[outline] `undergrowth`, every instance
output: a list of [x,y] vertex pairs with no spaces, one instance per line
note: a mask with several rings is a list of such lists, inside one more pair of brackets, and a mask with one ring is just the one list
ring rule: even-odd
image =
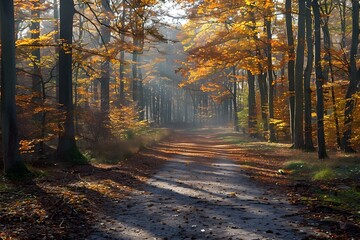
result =
[[110,139],[96,143],[92,147],[85,150],[84,154],[91,162],[111,164],[117,163],[126,159],[130,157],[141,149],[148,146],[152,145],[157,142],[169,136],[171,131],[167,129],[149,129],[136,134],[130,134],[125,138]]

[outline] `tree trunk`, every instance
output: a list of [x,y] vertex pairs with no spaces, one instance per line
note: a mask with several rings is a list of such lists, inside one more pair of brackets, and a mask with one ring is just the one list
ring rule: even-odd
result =
[[312,112],[311,91],[310,85],[311,79],[311,74],[313,70],[313,44],[312,27],[311,4],[311,0],[306,0],[306,25],[307,59],[307,63],[304,74],[304,86],[305,116],[304,114],[305,122],[305,150],[309,151],[313,151],[315,149],[313,144],[312,133],[312,115],[311,117]]
[[[54,36],[54,40],[57,45],[59,43],[59,7],[58,0],[53,0],[54,22],[54,31],[56,32]],[[59,99],[59,60],[57,59],[55,63],[54,71],[55,77],[55,98],[58,103]],[[59,54],[59,47],[57,46],[55,48],[55,53],[57,57]]]
[[305,0],[299,0],[299,6],[298,29],[297,49],[296,53],[295,72],[295,95],[294,130],[294,148],[299,149],[304,148],[303,113],[303,75],[304,71],[303,67],[304,63],[304,56],[305,34],[305,13],[306,9]]
[[355,106],[355,100],[353,96],[358,90],[358,86],[360,79],[360,69],[357,69],[357,65],[356,63],[357,57],[357,53],[359,41],[359,0],[352,0],[352,37],[350,53],[350,64],[349,68],[350,76],[350,80],[348,88],[346,94],[345,113],[344,126],[345,129],[343,134],[342,143],[342,147],[345,152],[354,152],[350,142],[352,133],[353,113]]
[[288,49],[289,47],[288,53],[289,57],[288,64],[288,76],[289,88],[288,86],[289,94],[289,98],[290,120],[290,127],[291,133],[292,143],[294,143],[294,121],[295,97],[294,93],[295,89],[295,83],[294,79],[295,73],[295,63],[294,58],[295,60],[294,41],[292,23],[292,1],[290,0],[286,0],[285,4],[286,12],[285,16],[286,20],[286,29],[287,35]]
[[237,85],[236,72],[236,68],[237,67],[233,66],[233,80],[234,78],[233,87],[233,98],[234,114],[234,130],[237,132],[239,132],[238,117],[237,110],[238,112],[237,103]]
[[63,130],[59,135],[58,145],[56,156],[58,160],[65,161],[82,162],[84,158],[79,151],[76,145],[74,126],[74,106],[73,101],[72,78],[72,40],[73,26],[74,4],[73,0],[60,0],[60,39],[62,40],[61,47],[59,51],[59,79],[61,83],[59,86],[59,103],[65,112],[65,121],[63,125]]
[[[106,122],[109,119],[110,103],[109,85],[110,81],[110,61],[111,60],[106,57],[101,65],[101,82],[100,80],[101,88],[101,110],[103,118],[102,120]],[[111,9],[109,5],[109,1],[105,0],[101,1],[103,11],[107,13],[102,20],[101,30],[100,28],[101,34],[102,44],[104,48],[110,43],[111,37],[111,31],[109,27],[106,26],[110,25],[110,21],[108,17],[111,13]]]
[[274,88],[275,84],[273,80],[273,74],[272,53],[272,48],[271,43],[272,39],[271,24],[271,14],[272,14],[270,9],[268,9],[267,12],[266,20],[265,21],[267,37],[267,68],[268,74],[267,72],[268,84],[268,96],[269,118],[269,122],[268,120],[269,128],[269,141],[272,142],[276,142],[275,128],[274,121]]
[[[34,104],[34,108],[39,107],[43,104],[42,100],[44,96],[45,92],[42,93],[42,89],[44,88],[40,65],[41,58],[40,53],[40,47],[35,46],[34,50],[31,52],[32,58],[31,60],[33,65],[32,82],[32,101]],[[40,37],[40,12],[38,9],[40,4],[38,0],[33,3],[33,8],[31,11],[31,23],[30,27],[31,37],[37,44]],[[42,154],[43,150],[43,143],[42,139],[44,138],[45,130],[45,123],[43,119],[44,112],[38,112],[33,115],[33,119],[36,127],[38,127],[41,129],[40,134],[36,136],[41,140],[37,143],[35,148],[35,152]]]
[[323,84],[325,80],[322,74],[321,59],[321,38],[320,33],[321,29],[320,24],[321,19],[320,18],[320,11],[318,1],[314,0],[313,3],[314,20],[315,40],[315,61],[316,83],[316,88],[317,102],[316,106],[317,114],[317,133],[318,155],[318,159],[323,159],[328,158],[326,151],[325,137],[324,130],[324,109],[323,88]]
[[16,93],[15,44],[15,40],[14,5],[13,0],[2,0],[0,3],[0,17],[1,39],[1,116],[2,144],[4,171],[6,175],[22,175],[28,173],[27,169],[23,164],[19,151],[19,144],[15,97]]
[[255,91],[255,85],[254,76],[249,70],[247,71],[248,77],[248,85],[249,89],[248,98],[248,131],[250,136],[252,137],[256,137],[258,136],[257,125],[256,103],[255,98],[256,100]]
[[[139,115],[139,120],[144,120],[144,105],[145,107],[144,98],[144,91],[143,80],[142,71],[141,66],[140,68],[139,66],[138,73],[138,93],[139,99],[138,103]],[[138,65],[140,66],[141,64],[141,56],[139,53],[138,58]]]
[[261,108],[261,113],[263,129],[263,136],[265,140],[268,130],[268,113],[267,115],[268,109],[268,101],[267,90],[266,75],[268,74],[264,73],[260,73],[258,76],[258,81],[260,94]]
[[[138,51],[139,50],[135,49],[132,54],[132,98],[134,102],[138,101]],[[138,45],[138,41],[137,41],[134,36],[133,44],[137,47]]]

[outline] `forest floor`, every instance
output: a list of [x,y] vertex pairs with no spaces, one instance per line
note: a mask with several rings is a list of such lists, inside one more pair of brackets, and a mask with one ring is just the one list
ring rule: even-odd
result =
[[332,202],[320,200],[317,190],[336,192],[355,183],[359,179],[348,179],[340,181],[315,181],[293,177],[283,164],[294,156],[304,154],[299,151],[289,149],[289,145],[264,143],[221,129],[185,132],[179,131],[168,139],[150,148],[144,149],[132,157],[117,164],[95,164],[80,166],[59,165],[34,169],[37,173],[38,177],[25,181],[10,181],[3,178],[0,181],[0,238],[5,239],[359,239],[359,212],[337,207]]

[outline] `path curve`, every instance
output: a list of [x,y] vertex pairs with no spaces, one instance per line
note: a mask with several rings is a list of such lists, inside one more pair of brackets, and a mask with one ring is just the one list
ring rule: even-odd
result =
[[101,216],[97,229],[88,239],[127,239],[131,240],[146,239],[282,239],[305,239],[310,233],[311,229],[298,225],[302,220],[298,215],[299,208],[288,203],[283,197],[269,195],[267,189],[249,178],[245,171],[225,155],[222,143],[215,140],[213,135],[202,135],[198,133],[184,136],[171,144],[179,152],[147,182],[142,191],[136,191],[128,198],[120,201],[109,216]]

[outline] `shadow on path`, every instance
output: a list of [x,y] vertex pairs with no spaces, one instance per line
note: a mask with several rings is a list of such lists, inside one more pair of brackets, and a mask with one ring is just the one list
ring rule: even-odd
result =
[[303,228],[298,225],[302,218],[297,217],[298,208],[292,206],[279,196],[270,196],[265,193],[267,189],[252,181],[242,169],[231,160],[231,147],[219,142],[211,135],[197,134],[184,135],[175,140],[157,147],[165,151],[179,153],[147,182],[142,191],[138,190],[128,198],[123,200],[106,216],[99,216],[102,221],[98,223],[97,230],[87,239],[244,239],[303,239],[311,233],[311,228]]

